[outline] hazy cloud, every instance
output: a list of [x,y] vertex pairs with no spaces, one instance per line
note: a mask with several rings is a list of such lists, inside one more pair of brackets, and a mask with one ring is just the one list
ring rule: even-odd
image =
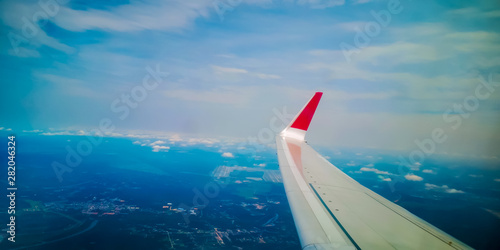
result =
[[444,185],[440,186],[428,183],[425,183],[425,186],[426,190],[431,190],[448,193],[452,194],[459,193],[464,193],[464,191],[459,190],[451,188],[450,188],[446,185]]
[[383,171],[373,168],[366,167],[362,167],[360,170],[360,171],[369,172],[373,172],[377,174],[389,175],[392,174],[386,171]]
[[222,157],[229,158],[234,158],[234,155],[230,152],[224,152],[222,155]]
[[422,181],[423,179],[422,177],[412,174],[407,174],[406,176],[405,174],[405,179],[412,181]]

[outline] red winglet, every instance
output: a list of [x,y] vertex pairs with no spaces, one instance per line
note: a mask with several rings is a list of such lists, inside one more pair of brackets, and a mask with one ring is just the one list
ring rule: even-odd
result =
[[314,95],[301,112],[296,118],[295,120],[290,127],[293,128],[302,130],[307,131],[318,105],[323,93],[321,92],[316,92]]

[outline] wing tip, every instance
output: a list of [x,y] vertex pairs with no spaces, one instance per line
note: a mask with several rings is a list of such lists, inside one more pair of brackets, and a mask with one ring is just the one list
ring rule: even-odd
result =
[[302,130],[307,131],[320,101],[323,94],[323,92],[316,92],[311,98],[309,101],[299,113],[295,119],[291,124],[290,127]]
[[308,130],[310,124],[324,92],[315,92],[315,93],[302,109],[292,121],[281,133],[282,136],[291,137],[301,140],[304,140],[305,134]]

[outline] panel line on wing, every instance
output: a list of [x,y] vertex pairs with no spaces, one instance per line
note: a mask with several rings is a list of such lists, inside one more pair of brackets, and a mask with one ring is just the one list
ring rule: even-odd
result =
[[369,194],[365,192],[366,196],[367,195],[385,207],[389,209],[400,216],[408,221],[418,227],[442,241],[452,247],[456,249],[462,249],[455,246],[454,246],[452,241],[448,241],[440,237],[424,227],[423,226],[407,217],[395,210],[385,204]]
[[328,207],[324,201],[318,193],[314,187],[310,182],[309,184],[311,188],[314,192],[319,200],[320,200],[324,207],[339,226],[340,228],[348,238],[351,242],[356,248],[356,249],[361,250],[361,249],[350,235],[333,213]]
[[[328,221],[320,219],[321,218],[328,219],[330,217],[325,211],[321,209],[322,206],[317,199],[308,186],[309,183],[305,180],[302,174],[299,170],[295,162],[288,145],[288,140],[282,137],[279,141],[282,147],[289,166],[289,170],[290,170],[304,197],[307,200],[307,204],[315,215],[316,219],[323,230],[325,232],[326,236],[331,243],[344,244],[348,244],[349,239],[344,235],[342,233],[333,223],[328,223]],[[298,141],[296,143],[304,143]]]

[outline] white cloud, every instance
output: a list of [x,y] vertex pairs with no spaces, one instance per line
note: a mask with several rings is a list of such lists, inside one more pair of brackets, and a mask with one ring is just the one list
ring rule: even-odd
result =
[[59,132],[46,132],[41,134],[44,135],[49,136],[64,135],[77,135],[74,132],[70,131],[61,131]]
[[454,189],[446,189],[446,191],[444,192],[449,193],[463,193],[465,192],[460,190]]
[[24,58],[38,58],[40,57],[40,53],[37,50],[25,48],[18,48],[17,53],[15,49],[12,49],[8,51],[9,55],[16,56]]
[[167,146],[163,146],[155,145],[152,148],[154,149],[151,151],[156,152],[161,152],[159,151],[169,152],[167,151],[171,148]]
[[394,91],[382,92],[360,93],[352,93],[343,91],[333,90],[328,90],[323,93],[327,94],[329,99],[334,99],[338,101],[345,100],[354,100],[358,99],[359,100],[363,99],[380,100],[385,100],[398,96],[398,95],[399,94]]
[[484,15],[485,17],[492,18],[496,18],[500,17],[500,10],[495,10],[497,11],[493,11],[485,12]]
[[438,53],[438,48],[432,45],[411,43],[407,42],[397,42],[392,44],[380,46],[372,46],[364,48],[362,52],[355,58],[357,62],[369,62],[375,64],[384,63],[388,63],[396,65],[398,64],[421,63],[440,60],[445,58],[448,56],[442,53]]
[[255,74],[256,76],[261,79],[281,79],[281,77],[277,75],[270,74],[256,73]]
[[222,155],[222,157],[229,158],[234,158],[234,155],[232,153],[228,152],[224,152]]
[[338,6],[344,5],[345,4],[345,0],[298,0],[297,3],[299,5],[305,5],[311,7],[309,8],[318,9],[323,9]]
[[361,171],[368,172],[373,172],[377,174],[391,175],[392,174],[386,171],[382,171],[374,168],[363,167],[359,170]]
[[[373,65],[392,65],[405,64],[422,63],[440,60],[450,57],[450,55],[443,53],[438,53],[439,48],[434,45],[426,44],[423,43],[405,42],[401,41],[385,45],[375,45],[366,47],[361,50],[359,54],[353,54],[352,57],[354,63],[369,63]],[[344,58],[344,54],[339,50],[312,50],[308,53],[318,58],[328,58],[337,57]],[[344,23],[336,25],[341,29],[348,30],[359,28],[364,23],[354,22],[352,23]],[[335,68],[342,66],[346,69],[346,66],[357,67],[356,65],[344,65],[340,64],[335,66]],[[310,67],[315,64],[309,64]]]
[[[390,37],[385,37],[388,38],[383,41],[383,44],[388,44],[394,43],[394,48],[390,46],[382,46],[381,44],[377,44],[379,41],[372,40],[373,48],[367,48],[359,55],[361,60],[365,60],[365,62],[368,62],[368,65],[354,65],[352,69],[348,67],[336,67],[336,64],[330,68],[328,68],[334,72],[335,77],[329,78],[330,74],[325,74],[324,76],[320,74],[311,74],[314,75],[321,76],[325,81],[315,81],[318,79],[311,79],[310,83],[322,83],[319,85],[311,85],[311,88],[315,87],[325,86],[325,88],[336,88],[338,85],[342,91],[333,90],[325,93],[325,98],[335,97],[336,100],[389,100],[395,97],[402,97],[401,99],[406,101],[412,101],[412,98],[405,98],[403,91],[399,91],[400,85],[405,90],[407,90],[410,95],[414,95],[411,97],[434,99],[431,97],[437,97],[437,99],[441,98],[442,94],[448,96],[447,91],[441,91],[436,95],[432,93],[431,88],[425,87],[428,85],[432,85],[437,82],[441,80],[440,78],[430,78],[427,73],[425,69],[427,64],[425,62],[435,59],[437,57],[446,56],[450,56],[447,54],[441,55],[439,52],[434,54],[432,52],[438,48],[433,47],[434,42],[430,42],[421,44],[419,42],[422,40],[403,40],[393,39]],[[247,64],[241,63],[240,65],[240,60],[245,60],[244,58],[240,57],[236,59],[229,60],[228,58],[234,58],[242,54],[234,55],[235,56],[230,55],[225,57],[215,58],[214,61],[196,60],[192,61],[199,61],[204,64],[206,68],[203,70],[207,71],[204,73],[213,77],[215,71],[219,71],[221,75],[222,74],[229,74],[238,75],[246,80],[250,79],[255,82],[259,82],[257,79],[276,79],[280,77],[280,75],[284,78],[283,82],[293,87],[298,81],[307,82],[303,77],[295,77],[300,73],[304,73],[299,71],[295,72],[298,67],[297,64],[302,63],[308,63],[308,59],[306,55],[303,59],[305,60],[294,60],[291,54],[287,52],[295,52],[287,47],[288,46],[283,45],[282,48],[288,53],[279,54],[272,53],[272,56],[279,55],[280,57],[283,56],[283,61],[289,61],[289,64],[280,65],[275,63],[276,67],[263,67],[269,65],[263,65],[266,64],[261,62],[266,60],[265,59],[259,58],[252,58],[254,64],[250,63],[245,63]],[[147,25],[142,26],[141,22],[143,18],[160,19],[156,15],[148,16],[143,14],[151,7],[144,7],[150,3],[146,0],[145,2],[139,3],[136,1],[132,1],[129,5],[128,10],[121,9],[121,7],[112,7],[105,9],[97,10],[89,9],[89,8],[76,11],[75,13],[81,16],[90,17],[98,17],[104,19],[103,25],[99,23],[94,26],[90,24],[84,22],[90,22],[93,20],[81,20],[82,24],[78,23],[73,20],[68,20],[73,23],[67,24],[75,29],[79,30],[98,29],[106,31],[112,31],[110,32],[106,33],[110,35],[110,38],[113,37],[113,34],[116,34],[116,31],[126,30],[127,27],[123,28],[115,27],[109,25],[109,21],[114,19],[121,20],[125,18],[129,18],[130,19],[125,21],[130,22],[137,22],[133,25],[129,25],[129,23],[124,23],[123,26],[128,25],[135,29],[161,29],[165,30],[180,29],[187,27],[189,27],[190,23],[194,23],[194,19],[199,17],[196,15],[190,16],[185,24],[187,24],[186,26],[178,25],[177,28],[173,28],[173,26],[169,27],[163,26],[165,27],[159,27],[164,24],[154,24],[149,25],[147,21],[143,23]],[[272,92],[272,91],[268,90],[267,93],[261,92],[264,95],[261,95],[260,99],[255,98],[255,96],[249,96],[253,93],[251,91],[247,92],[245,88],[242,92],[238,89],[220,88],[218,84],[217,87],[213,87],[213,85],[205,84],[208,83],[219,84],[219,82],[215,83],[216,81],[213,79],[207,79],[206,82],[201,83],[195,86],[204,86],[206,89],[208,86],[208,90],[202,90],[198,89],[194,90],[187,89],[183,90],[174,90],[171,94],[170,92],[170,97],[182,99],[187,100],[192,100],[202,102],[206,102],[228,104],[238,104],[245,103],[249,99],[251,104],[258,103],[263,105],[265,104],[273,107],[277,105],[290,105],[291,108],[296,101],[292,99],[291,103],[289,104],[286,102],[281,102],[280,98],[284,99],[288,97],[287,95],[283,95],[283,97],[277,97],[279,96],[269,98]],[[431,26],[439,26],[434,24],[433,24],[423,29],[414,29],[414,27],[402,27],[410,32],[419,33],[418,35],[424,31],[428,33],[426,38],[432,36],[436,35],[443,36],[446,34],[450,34],[446,39],[454,40],[457,41],[465,39],[469,36],[473,37],[478,34],[478,39],[489,40],[494,37],[487,34],[472,33],[459,35],[457,34],[451,35],[454,32],[445,32],[439,33],[442,26],[438,28],[432,29],[433,30],[427,29]],[[405,60],[407,59],[414,62],[424,62],[423,66],[424,70],[414,70],[422,67],[418,67],[420,66],[414,67],[402,67],[395,67],[388,70],[391,71],[398,71],[403,69],[404,73],[400,73],[394,74],[389,75],[387,71],[375,69],[370,66],[375,63],[380,63],[382,67],[386,61],[390,63],[391,62],[396,62],[399,60]],[[374,128],[378,127],[382,128],[388,126],[392,127],[396,127],[401,124],[399,121],[402,120],[407,120],[407,113],[399,113],[393,116],[397,118],[398,122],[393,122],[395,121],[395,119],[389,120],[385,120],[381,118],[388,114],[377,114],[378,118],[371,120],[375,122],[372,123]],[[206,51],[207,53],[206,55],[202,55],[207,59],[212,59],[211,53],[234,53],[241,50],[236,47],[221,47],[223,48],[227,48],[226,50],[222,49],[222,50],[216,49],[219,47],[213,47],[213,50],[203,50],[205,36],[202,36],[200,40],[196,40],[195,43],[189,42],[186,43],[186,46],[195,44],[200,46],[200,51]],[[373,83],[372,87],[363,88],[365,87],[356,88],[355,92],[350,88],[344,88],[341,86],[347,86],[350,81],[343,81],[345,80],[354,78],[355,77],[361,77],[365,79],[365,80],[376,79]],[[423,124],[427,122],[427,119],[422,119],[422,121],[419,121],[420,123],[413,123],[418,125],[406,127],[400,126],[400,128],[394,129],[394,134],[398,134],[404,136],[408,134],[410,136],[414,136],[410,133],[414,133],[415,130],[420,130],[419,125],[417,124]],[[351,140],[360,140],[352,143],[357,143],[358,145],[362,145],[366,142],[373,143],[369,141],[377,141],[375,140],[371,140],[371,135],[367,136],[365,135],[371,133],[366,132],[366,129],[360,132],[359,136],[354,136],[357,138]],[[219,34],[225,35],[218,38],[218,42],[219,41],[223,41],[225,45],[227,41],[227,43],[233,43],[237,46],[247,45],[243,44],[233,41],[231,36],[231,33],[227,34],[228,33],[220,33],[213,33],[214,37]],[[109,40],[113,42],[119,42],[116,44],[118,51],[122,51],[122,49],[127,48],[127,44],[124,41],[128,39],[114,39],[104,39]],[[397,147],[395,142],[400,139],[394,140],[380,140],[380,147],[389,147],[386,145]],[[396,81],[402,84],[393,85],[395,86],[390,86],[390,89],[384,89],[384,83],[386,79]],[[304,26],[298,26],[297,32],[303,32],[300,27],[304,27],[311,30],[315,27],[315,23],[311,22],[307,24],[304,19]],[[412,53],[407,56],[409,57],[399,55],[396,53],[392,53],[391,51],[387,51],[387,49],[395,49],[397,53],[398,52],[406,52],[410,51],[421,52],[423,53]],[[355,117],[357,118],[364,119],[368,116],[364,116],[359,112],[354,111],[348,114],[350,117]],[[422,90],[418,91],[413,91],[411,87],[405,87],[408,85],[416,85],[414,84],[423,85]],[[204,127],[202,128],[207,130],[209,129],[222,127],[220,131],[224,131],[227,128],[221,126],[217,126],[218,124],[214,122],[214,125]],[[344,60],[340,51],[333,51],[330,55],[340,55],[339,59],[343,64],[347,64]],[[189,88],[190,85],[198,79],[194,77],[190,80],[186,80],[185,84],[183,88]],[[371,112],[371,108],[377,108],[377,105],[371,106],[370,103],[364,106],[367,108],[360,112],[367,112],[365,113]],[[452,63],[458,63],[462,60],[457,60],[455,61],[444,61],[442,65],[447,65],[451,68]],[[188,62],[187,61],[184,67],[192,69],[198,67],[197,65],[193,65]],[[339,105],[339,107],[347,108],[355,107],[356,103],[353,102],[348,105]],[[290,68],[289,73],[284,73],[284,71],[280,71],[276,69],[280,67]],[[421,106],[418,104],[425,105],[432,105],[428,103],[430,103],[434,106],[433,102],[421,102],[414,106],[419,108]],[[183,116],[189,115],[193,116],[201,113],[183,112],[185,113],[180,115],[182,119]],[[302,1],[301,4],[310,4],[314,3],[319,4],[322,2],[316,1]],[[316,52],[311,52],[311,54],[328,54],[330,51],[314,51]],[[353,134],[351,133],[346,133],[347,129],[339,129],[337,134]],[[352,118],[349,121],[345,122],[346,126],[353,126],[354,128],[354,123]],[[135,50],[134,48],[133,52],[140,52],[140,54],[145,55],[144,52],[149,51],[154,51],[152,50]],[[399,103],[395,102],[385,103],[388,104],[396,104],[394,105],[383,105],[389,107],[395,106],[399,107]],[[211,111],[209,106],[206,107],[202,106],[204,108],[201,110],[195,110],[200,112],[205,111]],[[396,61],[390,60],[383,60],[384,56],[391,57],[395,57]],[[386,136],[392,133],[386,133],[385,128],[378,136],[382,137],[382,135]],[[335,143],[351,143],[350,141],[346,140],[336,140]],[[187,10],[188,12],[192,10],[196,10],[198,8],[183,7],[182,11],[183,10]],[[164,3],[160,4],[151,4],[160,7],[169,5],[171,3]],[[429,75],[436,75],[441,73],[443,71],[435,70]],[[468,51],[475,46],[471,46],[469,47],[462,47],[462,51]],[[337,44],[333,39],[330,48],[335,48]],[[447,85],[453,86],[452,84],[454,79],[449,79],[452,81],[445,81]],[[175,4],[179,2],[179,4],[191,4],[189,3],[180,3],[180,1],[173,0],[171,4]],[[123,17],[117,14],[131,13],[135,15],[128,16],[124,15]],[[330,105],[327,99],[325,99],[321,105]],[[339,120],[340,117],[336,114],[334,117],[333,114],[331,120],[335,119]],[[204,7],[199,8],[204,9],[211,11],[212,6]],[[247,86],[248,82],[244,82],[244,84],[236,84],[232,83],[232,84],[242,86]],[[212,42],[217,39],[209,40],[211,47],[216,44]],[[236,19],[243,16],[237,15],[234,11],[233,15]],[[388,27],[386,34],[389,34],[393,27]],[[134,8],[138,10],[135,14],[129,9]],[[254,112],[247,115],[250,117],[256,117]],[[180,76],[181,77],[187,78],[189,77],[188,73]],[[217,64],[219,68],[209,67],[213,64]],[[139,32],[133,33],[134,34],[138,34],[139,36],[146,35]],[[283,33],[280,33],[278,29],[276,29],[277,35],[283,35]],[[65,82],[70,83],[69,79],[60,79]],[[243,126],[247,126],[249,124],[248,126],[255,126],[248,122]],[[159,53],[152,53],[157,55],[165,56],[165,54]],[[85,92],[79,91],[74,91],[72,92],[80,94]],[[485,107],[486,109],[486,104],[484,105],[481,104],[481,111]],[[305,72],[303,75],[307,77],[310,72]],[[352,27],[356,25],[352,23],[346,26]],[[200,124],[199,120],[192,123],[195,124]],[[260,106],[254,105],[259,109],[264,106],[258,105]],[[323,132],[327,132],[332,130],[323,129]],[[247,36],[241,36],[239,35],[235,37],[240,37],[247,38]],[[358,81],[352,81],[357,83],[353,86],[358,86]],[[389,108],[387,109],[388,113],[393,111]],[[123,24],[118,23],[114,26],[120,26]],[[252,53],[252,57],[258,57],[258,54],[253,55]],[[152,103],[156,104],[156,100],[152,100],[151,104]],[[157,102],[161,105],[164,100]],[[265,1],[269,2],[269,0],[256,0],[259,1]],[[393,41],[402,41],[399,43],[395,43]],[[328,56],[326,57],[332,58],[336,58],[333,56]],[[367,72],[368,70],[369,74],[363,74],[363,72]],[[287,19],[281,19],[276,19],[276,21],[283,20]],[[63,25],[62,22],[57,22],[58,24]],[[88,47],[94,48],[94,44]],[[411,71],[416,74],[407,73]],[[199,103],[195,103],[195,105],[200,106]],[[254,70],[260,73],[253,73]],[[318,119],[322,119],[321,116],[318,116]],[[192,37],[189,33],[187,37]],[[157,46],[157,44],[152,44],[152,46]],[[302,57],[302,54],[298,54],[298,56]],[[166,59],[165,63],[168,63],[167,57]],[[347,72],[343,70],[345,69],[349,69]],[[350,89],[352,91],[346,91],[346,89]],[[324,106],[326,111],[328,106]],[[325,133],[325,137],[330,136]],[[251,39],[247,42],[253,42]],[[472,45],[475,43],[466,43]],[[175,69],[172,69],[172,72],[175,72]],[[367,91],[363,93],[363,90],[369,90]],[[265,102],[262,100],[271,100]],[[333,103],[332,105],[328,107],[334,107]],[[366,119],[366,121],[371,121],[370,119]],[[462,131],[462,134],[468,134],[466,133]],[[173,44],[175,48],[175,46],[180,46],[178,45]],[[168,14],[171,12],[167,12],[164,14]],[[331,23],[327,25],[333,26]],[[185,37],[183,33],[181,37]],[[328,59],[324,59],[326,63],[327,61]],[[180,63],[180,65],[184,65],[184,63]],[[168,100],[168,98],[164,98],[162,99]],[[259,110],[261,114],[262,114],[262,110]],[[269,27],[270,29],[275,28],[273,27]],[[165,53],[171,50],[166,50]],[[267,120],[267,117],[262,118]],[[86,12],[93,12],[91,13],[84,13]],[[173,55],[172,59],[176,57]],[[144,103],[144,105],[150,105],[145,103]],[[149,110],[154,111],[153,108]],[[181,124],[182,120],[178,123]],[[138,27],[139,24],[142,27]],[[397,26],[401,28],[401,25]],[[80,52],[79,54],[76,56],[80,56]],[[72,60],[73,62],[78,60]],[[271,62],[275,62],[272,59]],[[52,70],[47,72],[53,72]],[[348,78],[349,76],[350,74],[351,78]],[[335,76],[341,76],[338,78]],[[332,82],[330,85],[330,79]],[[432,81],[426,81],[430,79]],[[253,112],[250,109],[249,112]],[[320,125],[320,122],[316,123]],[[340,126],[344,126],[337,123]],[[170,127],[165,129],[171,129]],[[227,129],[229,132],[231,129]],[[364,138],[362,139],[356,139],[358,138]],[[74,75],[79,75],[77,74],[71,74]],[[210,116],[207,115],[205,118]],[[234,116],[238,119],[239,117]],[[155,14],[155,12],[150,14]],[[200,19],[196,21],[201,21]],[[239,21],[235,23],[236,25]],[[224,42],[223,40],[228,40]],[[495,60],[499,62],[500,60]],[[185,72],[190,72],[186,70]],[[346,74],[342,73],[344,71]],[[362,86],[362,82],[361,84],[359,86]],[[244,110],[243,108],[239,110]],[[219,112],[215,114],[220,114]],[[324,119],[329,119],[328,117]],[[363,124],[362,122],[358,124]],[[205,130],[201,132],[206,132]],[[384,53],[388,52],[389,54]],[[442,119],[439,120],[442,122]],[[372,136],[376,137],[377,135]],[[314,58],[315,60],[318,58]],[[116,60],[120,62],[120,60]],[[320,62],[324,62],[320,60]],[[207,64],[210,66],[206,66]],[[272,71],[268,70],[272,69]],[[448,70],[451,72],[452,70]],[[290,82],[287,80],[291,80]],[[429,82],[429,84],[425,83]],[[380,88],[378,87],[380,84]],[[435,85],[439,87],[439,85]],[[251,103],[252,101],[255,103]],[[412,103],[412,105],[416,103]],[[246,127],[243,129],[247,129]],[[395,136],[395,138],[399,136]],[[170,52],[166,53],[169,54]],[[336,59],[329,59],[332,60]],[[421,72],[414,72],[419,71]],[[275,80],[268,80],[273,81]],[[435,114],[432,115],[436,116]],[[250,61],[250,59],[247,60]],[[146,65],[146,63],[143,64]],[[306,89],[306,87],[303,88]],[[259,93],[259,91],[256,92]],[[144,108],[147,109],[147,107]],[[261,82],[265,81],[260,81]]]
[[210,103],[231,104],[242,104],[248,102],[251,96],[256,92],[251,88],[240,87],[239,88],[227,86],[225,87],[221,87],[217,89],[207,90],[180,89],[176,90],[169,90],[164,92],[167,97],[179,99],[187,101],[204,102]]
[[353,3],[354,4],[362,4],[370,2],[373,2],[373,0],[354,0]]
[[[333,96],[339,100],[362,99],[371,99],[380,100],[389,99],[395,97],[406,97],[418,100],[446,100],[451,99],[456,100],[464,97],[463,88],[477,83],[477,78],[466,78],[462,77],[458,78],[443,75],[428,77],[420,74],[405,72],[393,72],[369,70],[360,67],[354,63],[348,64],[341,62],[330,63],[322,62],[307,63],[302,65],[303,69],[317,73],[321,72],[329,74],[331,79],[337,81],[341,81],[351,79],[358,79],[373,82],[394,82],[402,84],[408,87],[408,91],[402,92],[393,90],[374,92],[357,92],[353,93],[337,90],[325,91],[325,96]],[[379,59],[384,62],[389,59]],[[443,89],[450,89],[444,93]],[[452,85],[456,89],[451,89]],[[401,55],[393,55],[397,57]]]
[[153,146],[161,144],[165,144],[167,142],[160,140],[158,140],[150,144],[150,146]]
[[244,69],[234,68],[224,67],[213,65],[211,66],[215,73],[218,74],[230,73],[233,74],[247,74],[248,72],[248,71]]
[[[332,80],[359,79],[376,82],[385,81],[392,81],[407,85],[411,89],[402,93],[393,94],[394,97],[409,95],[409,98],[435,100],[452,99],[456,100],[464,96],[464,91],[468,91],[476,79],[467,79],[463,76],[439,75],[430,77],[413,70],[398,71],[392,70],[372,70],[390,64],[398,65],[407,64],[426,64],[430,62],[446,61],[460,61],[464,68],[472,67],[477,68],[500,65],[500,61],[498,56],[500,35],[494,32],[481,31],[457,32],[440,23],[420,23],[409,28],[390,28],[391,36],[396,42],[385,45],[374,45],[363,48],[359,54],[353,54],[353,63],[348,64],[334,60],[330,58],[344,58],[340,50],[318,50],[308,51],[311,55],[315,56],[314,61],[305,62],[303,66],[304,70],[330,72]],[[355,23],[345,23],[348,27],[360,25]],[[467,55],[467,60],[462,59]]]
[[412,174],[408,174],[406,176],[405,174],[405,178],[408,180],[413,181],[422,181],[423,179],[422,177]]
[[24,130],[21,132],[32,133],[40,133],[44,131],[36,129],[34,130]]
[[[11,56],[26,57],[40,57],[39,51],[34,50],[44,45],[69,54],[75,52],[74,48],[67,45],[63,44],[56,39],[50,36],[42,29],[38,23],[34,23],[30,21],[40,13],[46,14],[45,13],[36,0],[30,3],[8,2],[2,6],[2,10],[0,12],[0,16],[4,24],[12,28],[12,35],[19,37],[14,40],[24,39],[25,41],[21,42],[17,48],[14,48],[8,52]],[[23,30],[28,30],[28,34],[34,34],[27,40],[24,34]],[[14,38],[9,35],[9,39]]]
[[430,169],[425,169],[421,171],[424,173],[434,174],[434,171]]
[[[345,0],[294,0],[296,1],[288,0],[277,1],[275,0],[243,0],[244,3],[251,5],[255,5],[267,8],[274,6],[282,6],[277,4],[282,2],[284,4],[293,3],[302,6],[308,7],[312,9],[323,9],[337,6],[341,6],[345,4]],[[361,2],[368,1],[372,1],[370,0],[358,0]]]
[[121,32],[125,32],[143,30],[177,30],[190,27],[198,17],[208,17],[209,13],[213,8],[211,1],[189,1],[173,0],[156,2],[150,1],[133,1],[129,4],[119,5],[108,10],[94,9],[76,10],[65,7],[61,7],[60,13],[54,18],[56,24],[61,27],[70,31],[103,30],[108,30]]
[[56,75],[50,74],[43,74],[35,73],[35,76],[41,79],[49,82],[53,84],[52,86],[54,90],[59,91],[67,95],[87,97],[95,98],[98,97],[103,97],[103,94],[101,92],[93,90],[86,82],[79,79]]
[[[167,144],[174,144],[181,147],[184,147],[196,145],[202,145],[208,147],[212,147],[217,144],[221,143],[225,145],[231,145],[237,138],[226,137],[218,139],[219,138],[198,137],[194,137],[186,136],[183,138],[178,134],[168,135],[170,134],[159,133],[155,131],[141,131],[140,134],[129,133],[123,134],[117,134],[116,136],[122,137],[133,138],[142,138],[146,140],[139,140],[134,142],[134,144],[139,144],[143,146],[151,146],[149,147],[159,146]],[[164,147],[159,149],[165,149]]]
[[276,74],[271,74],[256,72],[251,72],[245,69],[240,68],[226,67],[219,66],[215,65],[211,65],[213,71],[216,75],[219,78],[225,80],[240,80],[242,79],[237,76],[240,75],[245,75],[253,77],[256,77],[260,79],[266,80],[281,79],[281,76],[275,75]]
[[254,166],[260,167],[264,167],[267,165],[265,163],[261,163],[259,164],[254,164]]
[[[356,31],[361,30],[365,27],[366,23],[367,22],[359,21],[351,21],[349,22],[340,22],[336,24],[335,25],[336,28],[339,29],[346,31],[353,32],[358,32]],[[326,52],[328,51],[323,51]]]
[[[383,92],[379,91],[375,92],[355,92],[338,90],[328,89],[323,90],[324,96],[323,94],[323,99],[328,100],[339,102],[340,101],[363,100],[386,100],[390,99],[394,97],[398,97],[400,94],[395,91],[389,91]],[[328,67],[330,66],[322,65],[320,66],[313,64],[307,65],[302,65],[306,70],[310,70],[315,71],[322,67]],[[300,93],[304,93],[304,91],[300,89]],[[349,78],[358,78],[350,76]],[[320,68],[313,69],[317,66]],[[290,92],[293,93],[292,89]],[[361,155],[363,154],[358,154]]]
[[169,138],[169,141],[173,143],[183,141],[183,139],[181,138],[179,134],[175,134]]
[[389,182],[393,180],[390,178],[383,178],[382,181],[384,181]]
[[232,59],[237,58],[237,56],[233,54],[217,54],[216,57],[219,57],[227,59]]
[[209,146],[220,142],[220,140],[212,138],[190,138],[186,140],[189,145],[204,144],[205,146]]
[[464,193],[464,191],[459,190],[452,188],[450,188],[446,185],[439,186],[434,184],[426,183],[425,184],[425,189],[428,190],[433,190],[448,193],[453,194],[460,193]]
[[[312,50],[308,51],[309,56],[310,55],[321,58],[330,58],[341,57],[343,56],[342,51],[338,50]],[[344,23],[342,24],[346,25],[348,24]],[[354,25],[356,24],[352,24],[350,25]],[[342,25],[341,27],[343,27]]]
[[467,16],[465,17],[472,18],[496,18],[500,17],[500,10],[488,11],[481,11],[477,8],[469,7],[465,8],[464,8],[452,10],[448,12],[448,14],[455,15],[462,17]]
[[475,178],[479,178],[483,177],[483,175],[479,175],[469,174],[470,177]]

